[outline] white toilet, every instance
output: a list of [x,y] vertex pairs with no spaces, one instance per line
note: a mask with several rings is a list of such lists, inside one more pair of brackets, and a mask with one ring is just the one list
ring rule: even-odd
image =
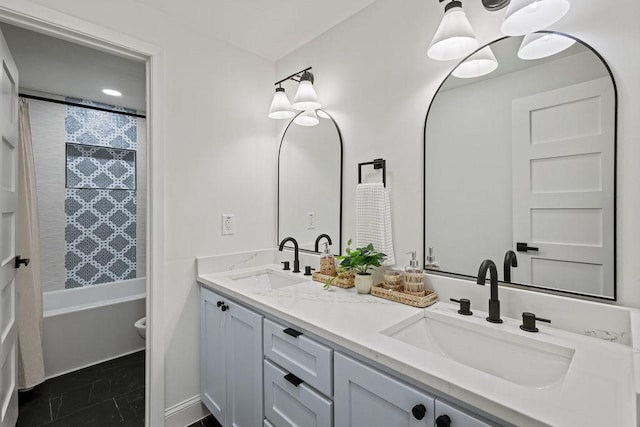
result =
[[144,317],[136,321],[134,325],[139,335],[144,339],[146,339],[146,317]]

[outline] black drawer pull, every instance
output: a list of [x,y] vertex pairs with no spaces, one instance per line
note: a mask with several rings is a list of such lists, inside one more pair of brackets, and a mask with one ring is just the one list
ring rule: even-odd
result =
[[291,373],[289,373],[285,375],[284,378],[286,380],[292,384],[296,387],[297,387],[301,384],[305,382],[304,381],[293,374]]
[[304,333],[291,328],[287,328],[283,330],[284,333],[289,335],[295,338],[296,338]]

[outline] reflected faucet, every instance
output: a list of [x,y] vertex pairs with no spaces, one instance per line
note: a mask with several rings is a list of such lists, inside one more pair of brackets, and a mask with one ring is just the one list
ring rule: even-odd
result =
[[292,273],[298,273],[300,272],[299,265],[299,249],[297,241],[292,237],[286,237],[280,242],[279,247],[279,251],[283,251],[284,246],[286,242],[292,242],[294,245],[294,260]]
[[320,240],[325,237],[329,245],[332,245],[332,241],[329,235],[327,234],[321,234],[316,238],[315,245],[315,252],[319,252],[319,246]]
[[496,265],[493,261],[487,259],[482,262],[479,268],[477,279],[477,285],[485,285],[487,270],[490,272],[490,284],[489,315],[486,320],[492,323],[504,323],[500,317],[500,302],[498,298],[498,277]]
[[516,253],[512,250],[508,250],[505,255],[504,260],[503,273],[504,271],[504,282],[509,283],[511,282],[511,267],[516,267],[518,266]]

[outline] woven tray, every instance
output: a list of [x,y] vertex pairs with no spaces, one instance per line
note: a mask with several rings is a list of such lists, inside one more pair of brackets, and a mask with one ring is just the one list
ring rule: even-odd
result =
[[313,280],[321,283],[326,284],[328,280],[332,281],[330,285],[342,288],[350,288],[355,286],[355,277],[353,276],[340,277],[340,275],[336,277],[323,274],[315,271],[312,275]]
[[371,287],[371,294],[375,296],[408,305],[421,308],[429,306],[437,302],[438,298],[437,293],[426,289],[426,296],[416,296],[397,291],[385,289],[382,287],[382,283]]

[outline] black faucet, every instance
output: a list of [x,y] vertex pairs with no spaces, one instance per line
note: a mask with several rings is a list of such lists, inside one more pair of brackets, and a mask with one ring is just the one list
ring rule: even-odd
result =
[[319,246],[320,240],[325,237],[329,245],[332,245],[332,241],[329,235],[327,234],[321,234],[316,238],[315,245],[315,252],[319,252]]
[[487,269],[490,273],[490,284],[489,315],[486,320],[492,323],[504,323],[500,317],[500,302],[498,298],[498,277],[496,265],[493,261],[487,259],[482,262],[478,271],[477,284],[485,286]]
[[511,283],[511,267],[518,267],[516,253],[512,250],[508,250],[505,255],[504,260],[504,265],[503,269],[504,275],[504,282]]
[[292,272],[294,273],[298,273],[300,272],[299,265],[299,249],[297,241],[292,237],[286,237],[280,242],[279,247],[279,251],[283,251],[284,246],[286,242],[292,242],[294,245],[294,257],[293,268]]

